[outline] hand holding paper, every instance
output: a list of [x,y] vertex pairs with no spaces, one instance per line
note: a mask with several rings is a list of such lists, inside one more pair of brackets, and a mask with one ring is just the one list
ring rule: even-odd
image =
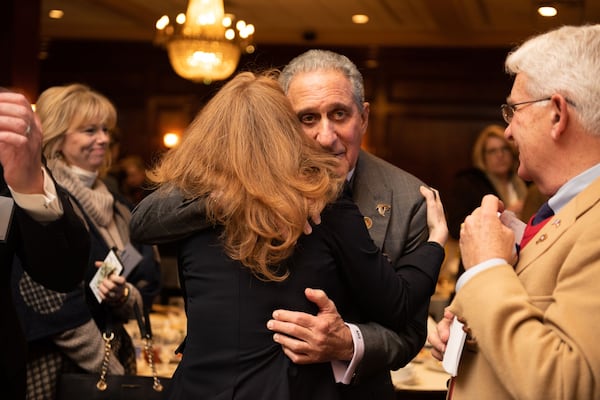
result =
[[89,285],[91,289],[99,303],[101,303],[102,299],[99,288],[102,281],[110,275],[114,273],[118,275],[122,272],[124,267],[116,254],[114,250],[111,250],[103,262],[101,267],[99,267],[96,273],[90,282]]
[[463,329],[464,324],[459,321],[455,315],[450,328],[450,334],[442,362],[443,368],[452,376],[456,376],[462,352],[466,338],[466,333]]

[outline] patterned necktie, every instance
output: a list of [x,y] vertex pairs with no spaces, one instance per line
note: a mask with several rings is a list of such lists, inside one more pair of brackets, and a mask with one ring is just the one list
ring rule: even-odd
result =
[[525,229],[523,236],[521,240],[520,246],[521,250],[537,233],[554,214],[554,211],[550,207],[546,201],[536,213],[530,220]]

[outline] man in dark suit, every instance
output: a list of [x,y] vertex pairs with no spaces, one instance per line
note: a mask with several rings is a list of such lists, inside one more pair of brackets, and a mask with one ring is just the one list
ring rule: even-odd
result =
[[[361,141],[368,127],[369,103],[364,101],[364,91],[362,77],[355,65],[346,57],[329,51],[310,50],[291,61],[283,70],[279,80],[306,133],[338,157],[346,166],[354,200],[364,217],[372,239],[397,268],[401,256],[412,251],[428,237],[425,202],[419,191],[422,182],[412,175],[362,150]],[[308,299],[318,304],[320,311],[317,316],[286,310],[276,310],[267,327],[276,333],[273,338],[281,344],[286,354],[294,363],[303,364],[332,361],[338,382],[344,398],[369,399],[392,399],[394,395],[389,371],[406,365],[422,348],[427,335],[426,322],[428,314],[428,304],[423,304],[419,312],[400,335],[375,323],[359,324],[346,324],[325,294]],[[155,242],[179,238],[200,227],[201,210],[175,195],[165,198],[156,193],[138,204],[132,222],[132,236],[137,240]],[[321,290],[310,292],[322,294]]]
[[10,284],[13,259],[18,257],[25,270],[38,282],[55,291],[69,291],[82,280],[89,253],[89,243],[87,229],[74,211],[65,192],[55,185],[47,170],[42,166],[41,147],[42,136],[39,124],[26,98],[20,94],[0,90],[0,254],[1,272],[0,283],[3,287],[0,296],[0,306],[4,313],[4,326],[0,334],[0,342],[3,346],[0,362],[0,384],[7,399],[25,399],[25,375],[26,343],[14,308]]

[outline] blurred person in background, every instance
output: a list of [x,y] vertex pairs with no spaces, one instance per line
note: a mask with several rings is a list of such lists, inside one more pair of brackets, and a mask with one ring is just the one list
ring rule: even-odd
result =
[[121,157],[121,132],[118,126],[116,126],[110,135],[109,150],[110,163],[108,168],[102,172],[101,178],[111,193],[121,194],[120,184],[122,173],[121,169],[118,163]]
[[137,155],[128,155],[119,160],[118,164],[120,171],[120,181],[119,183],[120,191],[125,198],[134,206],[138,204],[141,200],[151,192],[146,177],[146,166],[142,158]]
[[4,289],[0,295],[0,306],[3,311],[3,327],[0,338],[3,345],[0,363],[0,382],[4,397],[18,400],[25,399],[26,387],[26,338],[20,326],[10,287],[13,262],[17,260],[25,271],[34,279],[55,291],[66,292],[75,288],[83,277],[89,253],[89,238],[85,225],[74,210],[67,193],[54,182],[48,170],[43,166],[41,149],[42,137],[39,121],[33,112],[29,101],[21,94],[0,88],[0,260],[2,275],[1,281]]
[[[514,212],[517,218],[521,218],[521,213],[528,190],[526,183],[517,175],[518,161],[518,153],[514,145],[504,137],[504,127],[492,123],[481,130],[472,148],[472,167],[459,172],[454,179],[448,198],[446,210],[450,237],[446,248],[452,260],[446,261],[455,265],[455,276],[451,279],[454,283],[464,270],[458,244],[461,224],[468,215],[481,204],[482,197],[488,194],[493,194],[503,201],[507,210]],[[450,300],[454,294],[454,289],[450,295]]]
[[[113,104],[104,96],[81,84],[47,88],[39,97],[36,106],[43,130],[43,153],[57,182],[66,189],[71,197],[80,207],[89,228],[88,236],[91,242],[90,256],[80,267],[85,270],[85,277],[78,288],[66,294],[58,293],[34,281],[30,275],[17,266],[13,275],[13,287],[15,302],[25,328],[30,351],[27,361],[27,399],[52,399],[55,393],[58,376],[62,371],[84,371],[99,374],[104,356],[103,330],[109,325],[116,335],[111,348],[116,357],[110,357],[109,374],[136,374],[136,354],[131,339],[122,325],[134,316],[134,304],[148,308],[160,289],[160,272],[157,252],[152,246],[132,244],[129,237],[130,208],[113,195],[99,178],[101,171],[107,167],[110,131],[116,126],[117,115]],[[98,270],[98,266],[113,249],[119,256],[125,269],[132,272],[126,278],[114,272],[99,280],[97,299],[89,285]]]
[[447,197],[447,204],[446,209],[450,234],[454,240],[459,240],[460,225],[471,212],[479,206],[484,195],[493,194],[504,202],[506,209],[514,212],[519,218],[527,192],[526,183],[517,175],[518,161],[518,154],[516,148],[504,136],[504,130],[503,126],[492,124],[482,129],[475,142],[472,149],[472,167],[458,173],[453,183],[451,191]]

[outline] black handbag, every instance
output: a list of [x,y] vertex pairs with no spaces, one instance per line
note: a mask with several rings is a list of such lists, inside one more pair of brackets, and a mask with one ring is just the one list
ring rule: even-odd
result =
[[164,398],[164,394],[170,382],[170,378],[158,378],[153,358],[152,333],[148,313],[145,309],[143,318],[136,302],[134,309],[142,337],[144,341],[145,353],[152,372],[152,376],[122,375],[107,375],[111,345],[114,335],[109,328],[102,334],[105,342],[105,353],[100,375],[85,373],[64,373],[60,375],[59,380],[56,400],[72,400],[76,399],[91,400],[158,400]]

